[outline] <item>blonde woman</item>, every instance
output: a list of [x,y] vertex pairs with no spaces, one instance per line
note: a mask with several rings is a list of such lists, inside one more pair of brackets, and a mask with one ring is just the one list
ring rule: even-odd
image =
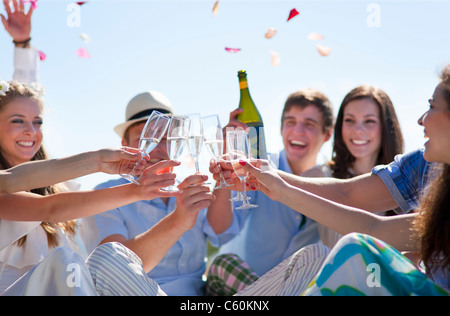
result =
[[[156,295],[161,292],[158,285],[144,273],[141,259],[123,245],[116,243],[108,243],[97,248],[85,263],[70,247],[70,235],[76,231],[75,219],[92,215],[140,200],[174,196],[178,193],[163,192],[158,189],[173,184],[175,175],[168,173],[157,175],[158,169],[179,165],[173,161],[162,161],[142,172],[141,185],[127,184],[98,191],[57,193],[57,187],[51,186],[10,194],[0,194],[0,293],[10,295]],[[9,88],[0,95],[0,165],[3,170],[31,161],[47,159],[42,145],[43,103],[38,93],[31,86],[9,81]],[[164,242],[175,242],[178,235],[190,229],[190,224],[197,215],[193,207],[188,206],[189,212],[176,212],[156,227],[153,233],[156,243],[165,236]],[[204,181],[203,176],[199,175],[190,179],[186,185]],[[103,163],[102,170],[117,171],[117,165],[111,169],[111,165]],[[212,198],[210,194],[205,193],[206,199]],[[135,269],[142,269],[141,273],[137,273]]]

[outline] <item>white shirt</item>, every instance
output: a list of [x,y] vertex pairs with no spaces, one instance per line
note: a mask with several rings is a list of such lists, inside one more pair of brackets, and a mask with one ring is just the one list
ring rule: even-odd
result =
[[[44,259],[52,249],[48,247],[47,235],[40,225],[40,222],[21,222],[0,220],[0,293],[1,293],[24,274]],[[59,232],[60,242],[60,246],[68,246],[69,243],[61,230]],[[15,245],[15,242],[27,234],[27,239],[25,245],[21,247]]]

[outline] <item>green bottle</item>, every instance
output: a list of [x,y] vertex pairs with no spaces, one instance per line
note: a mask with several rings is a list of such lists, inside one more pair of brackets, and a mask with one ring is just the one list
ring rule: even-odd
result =
[[243,109],[243,112],[236,117],[241,122],[246,124],[250,129],[249,136],[252,149],[251,152],[253,158],[263,159],[267,159],[266,144],[265,145],[264,127],[262,118],[256,106],[251,97],[248,86],[247,78],[247,74],[245,70],[238,71],[238,75],[240,90],[240,97],[239,108]]

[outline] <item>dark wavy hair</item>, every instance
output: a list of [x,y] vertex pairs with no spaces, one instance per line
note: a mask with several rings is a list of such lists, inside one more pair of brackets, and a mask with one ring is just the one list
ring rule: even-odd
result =
[[334,137],[332,159],[330,165],[333,177],[343,179],[355,176],[348,171],[356,159],[350,152],[345,144],[342,135],[342,131],[344,112],[346,105],[354,100],[363,99],[367,98],[373,101],[378,105],[380,112],[380,121],[382,125],[382,130],[381,147],[375,165],[391,163],[394,159],[395,155],[402,153],[404,149],[404,141],[399,122],[392,102],[388,95],[382,90],[377,87],[366,85],[361,85],[350,91],[344,98],[341,104],[336,120],[334,132]]
[[[446,268],[450,268],[450,165],[444,163],[439,166],[441,169],[441,173],[430,185],[426,194],[420,204],[420,211],[415,222],[415,230],[418,236],[419,248],[419,255],[427,270],[431,272],[438,267]],[[441,75],[441,83],[444,88],[444,96],[449,112],[448,114],[450,118],[450,65],[447,65]]]

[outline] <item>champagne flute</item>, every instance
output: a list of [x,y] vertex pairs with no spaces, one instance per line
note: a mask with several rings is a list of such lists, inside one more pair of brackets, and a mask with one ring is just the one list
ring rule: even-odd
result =
[[[171,119],[168,129],[167,134],[167,149],[170,160],[178,160],[182,154],[186,144],[186,136],[188,132],[190,124],[190,119],[185,116],[180,116],[174,115]],[[172,192],[176,192],[180,190],[174,185],[173,185],[160,189],[163,191]],[[160,172],[172,172],[174,167],[170,167],[169,170],[163,170]]]
[[[223,153],[223,142],[224,144],[222,129],[218,115],[210,115],[201,118],[202,125],[203,129],[204,143],[211,155],[214,159],[218,160],[222,157]],[[220,171],[220,184],[214,188],[218,189],[233,186],[227,183],[223,177],[222,171]]]
[[140,160],[136,163],[131,172],[127,174],[121,174],[122,177],[138,185],[140,184],[138,181],[138,177],[136,174],[136,169],[139,165],[140,161],[156,147],[165,133],[171,118],[155,110],[151,114],[147,120],[145,125],[141,133],[139,144],[139,150],[141,154]]
[[240,166],[239,160],[247,161],[251,158],[250,149],[250,143],[247,135],[245,131],[241,130],[237,130],[233,131],[227,131],[227,150],[232,162],[233,169],[240,180],[243,187],[243,204],[235,209],[246,209],[258,207],[258,205],[255,205],[248,202],[246,188],[246,179],[249,172],[245,172],[241,165]]
[[188,138],[188,145],[191,155],[194,160],[195,165],[196,173],[200,172],[198,160],[202,149],[204,140],[203,137],[202,121],[201,120],[200,114],[196,113],[191,114],[186,115],[190,120],[190,126],[187,134]]

